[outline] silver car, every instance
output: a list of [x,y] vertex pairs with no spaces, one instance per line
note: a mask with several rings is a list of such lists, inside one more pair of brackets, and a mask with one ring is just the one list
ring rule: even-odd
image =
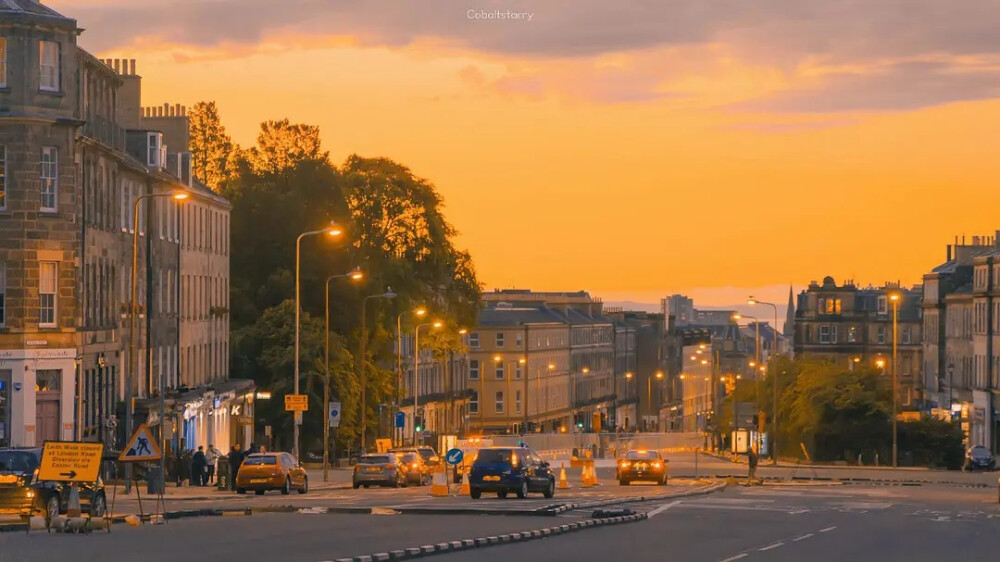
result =
[[399,457],[391,453],[384,454],[373,454],[363,455],[355,465],[352,480],[354,490],[362,486],[366,488],[372,485],[392,487],[406,487],[406,471]]

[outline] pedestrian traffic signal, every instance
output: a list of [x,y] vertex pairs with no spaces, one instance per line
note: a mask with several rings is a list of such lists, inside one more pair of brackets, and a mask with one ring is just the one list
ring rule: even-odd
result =
[[415,427],[415,431],[419,432],[423,430],[423,420],[421,416],[415,416],[414,421]]

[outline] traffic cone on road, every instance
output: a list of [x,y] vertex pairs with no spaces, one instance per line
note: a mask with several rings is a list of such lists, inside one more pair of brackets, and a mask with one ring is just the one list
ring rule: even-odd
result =
[[460,490],[460,495],[470,495],[469,475],[468,472],[463,472],[462,482]]
[[444,472],[443,465],[439,464],[433,476],[430,495],[436,497],[449,497],[449,491],[446,473]]
[[591,475],[591,485],[594,486],[599,486],[600,484],[599,479],[598,481],[597,475],[596,466],[592,464],[590,473]]
[[585,463],[582,470],[582,487],[587,488],[591,487],[592,485],[591,481],[590,472],[591,465]]
[[562,463],[560,473],[558,485],[558,489],[568,489],[570,488],[567,477],[565,469],[565,465],[566,464]]

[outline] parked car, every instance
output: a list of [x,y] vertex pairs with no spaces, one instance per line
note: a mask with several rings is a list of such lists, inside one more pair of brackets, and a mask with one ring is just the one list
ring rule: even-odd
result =
[[432,447],[426,446],[417,447],[417,451],[421,456],[432,472],[437,469],[438,465],[445,461],[443,460]]
[[479,450],[478,455],[472,465],[469,478],[470,494],[473,499],[479,499],[483,492],[495,492],[499,498],[504,498],[512,491],[519,498],[525,498],[529,492],[541,492],[545,498],[553,498],[555,491],[555,476],[549,467],[549,463],[541,460],[533,451],[527,448],[507,447],[493,447]]
[[[41,460],[42,448],[2,448],[0,452],[0,514],[29,515],[35,513],[42,513],[48,521],[67,511],[69,495],[68,484],[62,482],[42,481],[37,480],[37,470]],[[93,517],[104,517],[107,507],[106,494],[102,480],[98,478],[97,482],[86,484],[78,484],[81,510]]]
[[995,457],[986,447],[980,446],[976,446],[967,451],[963,467],[965,471],[970,471],[978,469],[982,469],[991,471],[995,469],[996,461]]
[[400,457],[393,453],[367,454],[360,457],[358,462],[354,467],[352,478],[353,489],[357,489],[362,486],[366,488],[372,485],[395,487],[405,487],[407,482],[405,469],[402,464]]
[[406,480],[407,484],[415,484],[419,486],[429,485],[431,481],[432,475],[430,467],[425,463],[422,456],[415,452],[413,453],[405,453],[400,458],[406,474]]
[[623,459],[619,460],[617,464],[616,478],[621,486],[627,486],[634,481],[652,481],[660,485],[666,485],[668,476],[666,462],[657,451],[643,450],[629,450]]
[[308,479],[305,468],[289,453],[277,452],[254,453],[246,457],[239,470],[236,480],[236,492],[243,495],[248,490],[252,490],[258,495],[262,495],[269,490],[280,490],[282,494],[288,495],[293,489],[304,495],[308,492]]

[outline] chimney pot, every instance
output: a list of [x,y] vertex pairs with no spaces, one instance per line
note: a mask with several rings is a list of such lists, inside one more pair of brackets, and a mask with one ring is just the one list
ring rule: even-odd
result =
[[135,68],[136,64],[136,60],[134,59],[130,59],[130,70],[129,74],[131,75],[135,75],[136,74],[136,70]]

